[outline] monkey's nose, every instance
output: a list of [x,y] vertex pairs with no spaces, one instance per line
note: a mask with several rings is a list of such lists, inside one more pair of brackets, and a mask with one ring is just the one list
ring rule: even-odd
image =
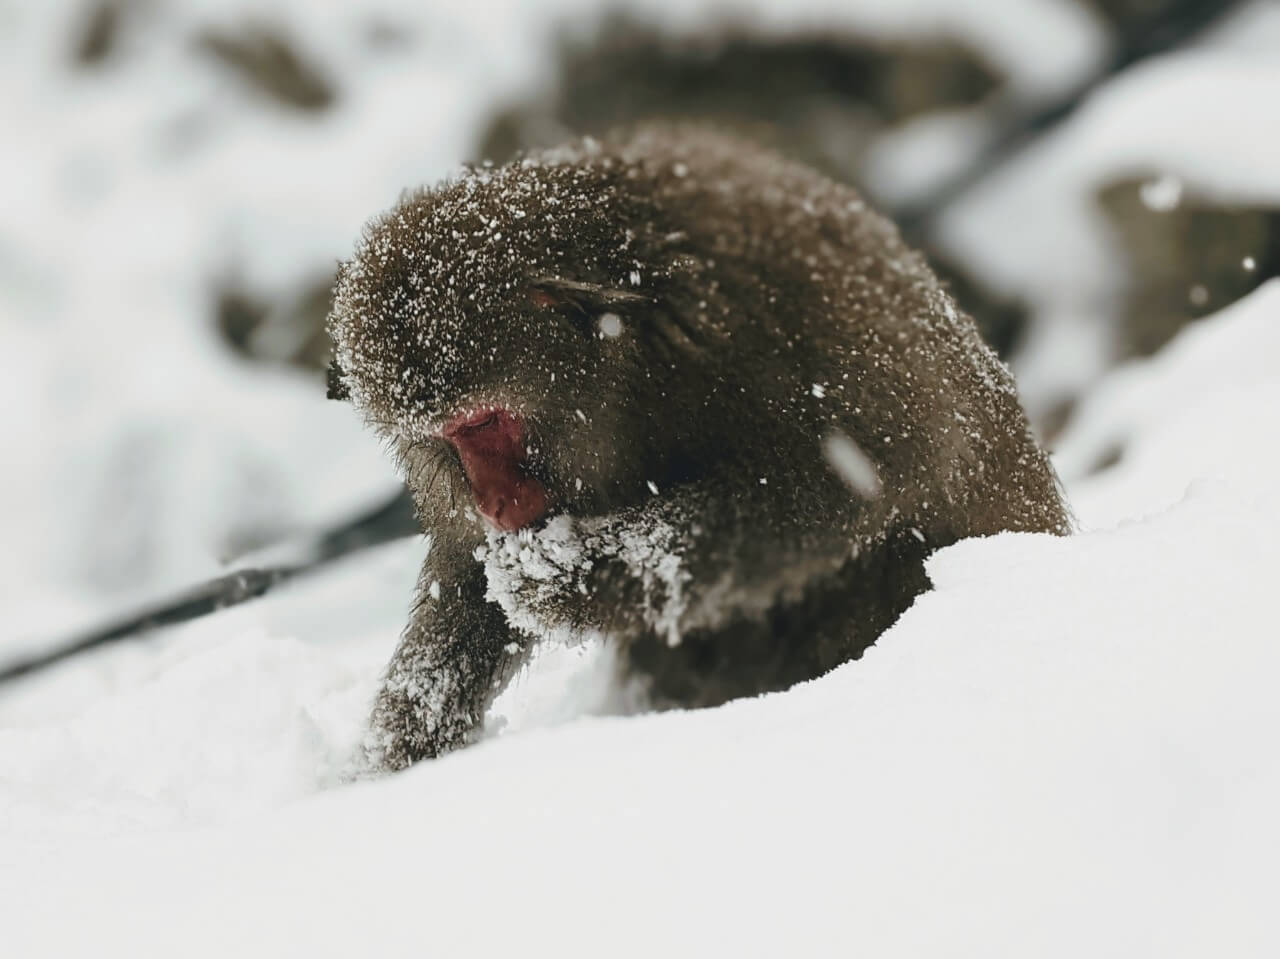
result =
[[488,409],[458,417],[441,432],[457,451],[474,497],[477,510],[495,527],[504,531],[515,531],[536,522],[548,510],[548,495],[541,483],[524,469],[525,454],[524,423],[518,415],[506,409]]

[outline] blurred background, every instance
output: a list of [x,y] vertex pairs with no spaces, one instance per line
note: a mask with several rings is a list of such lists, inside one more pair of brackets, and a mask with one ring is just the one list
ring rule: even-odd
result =
[[[471,0],[467,3],[313,0],[0,0],[0,451],[0,655],[33,650],[174,589],[215,576],[281,542],[305,541],[387,501],[399,488],[388,460],[345,405],[324,402],[325,318],[336,263],[350,253],[364,221],[409,189],[475,162],[655,115],[704,118],[743,130],[858,186],[925,250],[1018,378],[1028,410],[1071,487],[1103,473],[1127,454],[1108,374],[1158,353],[1186,327],[1233,304],[1280,270],[1280,6],[1270,0],[725,0],[708,6],[670,0]],[[346,560],[349,576],[313,590],[280,628],[308,640],[378,631],[378,660],[403,620],[420,547]]]

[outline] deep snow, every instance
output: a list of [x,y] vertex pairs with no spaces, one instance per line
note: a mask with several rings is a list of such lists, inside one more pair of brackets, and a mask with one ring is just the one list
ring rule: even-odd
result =
[[[1272,686],[1280,658],[1269,616],[1280,525],[1267,484],[1198,483],[1178,506],[1148,521],[1068,540],[1011,534],[948,548],[930,564],[935,586],[862,661],[789,693],[696,713],[591,720],[491,742],[384,782],[340,788],[301,802],[294,781],[314,776],[357,720],[348,679],[333,658],[243,627],[213,650],[186,638],[184,655],[138,688],[52,733],[9,733],[4,744],[8,868],[0,876],[7,939],[19,955],[99,955],[105,942],[147,955],[329,955],[457,949],[570,955],[722,952],[822,954],[855,947],[897,955],[1263,955],[1277,944],[1271,918],[1280,777],[1270,742],[1280,711]],[[92,838],[69,832],[57,815],[132,819],[130,836]],[[242,821],[193,830],[213,805],[230,819],[247,796],[274,809]],[[39,809],[12,808],[14,779]],[[23,767],[18,745],[43,753],[44,763]],[[129,780],[133,796],[112,788],[112,775]]]

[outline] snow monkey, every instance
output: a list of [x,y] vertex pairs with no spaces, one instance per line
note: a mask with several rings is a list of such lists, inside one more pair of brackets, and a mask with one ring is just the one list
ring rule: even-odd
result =
[[788,687],[857,657],[927,588],[924,557],[959,538],[1008,530],[1067,533],[1069,522],[1054,473],[1032,437],[1009,375],[917,254],[850,188],[747,142],[697,127],[660,125],[531,154],[499,168],[475,168],[444,184],[412,194],[370,224],[354,256],[340,271],[329,326],[336,348],[330,393],[347,399],[393,448],[431,541],[409,623],[373,708],[367,758],[378,769],[399,769],[474,740],[486,709],[540,638],[604,637],[618,644],[621,665],[657,708],[704,706]]

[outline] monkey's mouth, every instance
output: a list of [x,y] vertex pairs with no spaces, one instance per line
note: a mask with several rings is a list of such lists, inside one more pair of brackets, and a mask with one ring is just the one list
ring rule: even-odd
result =
[[527,470],[526,431],[524,421],[518,414],[503,408],[487,407],[454,417],[440,433],[457,451],[479,512],[490,524],[503,531],[515,531],[535,523],[547,513],[549,500],[545,486]]

